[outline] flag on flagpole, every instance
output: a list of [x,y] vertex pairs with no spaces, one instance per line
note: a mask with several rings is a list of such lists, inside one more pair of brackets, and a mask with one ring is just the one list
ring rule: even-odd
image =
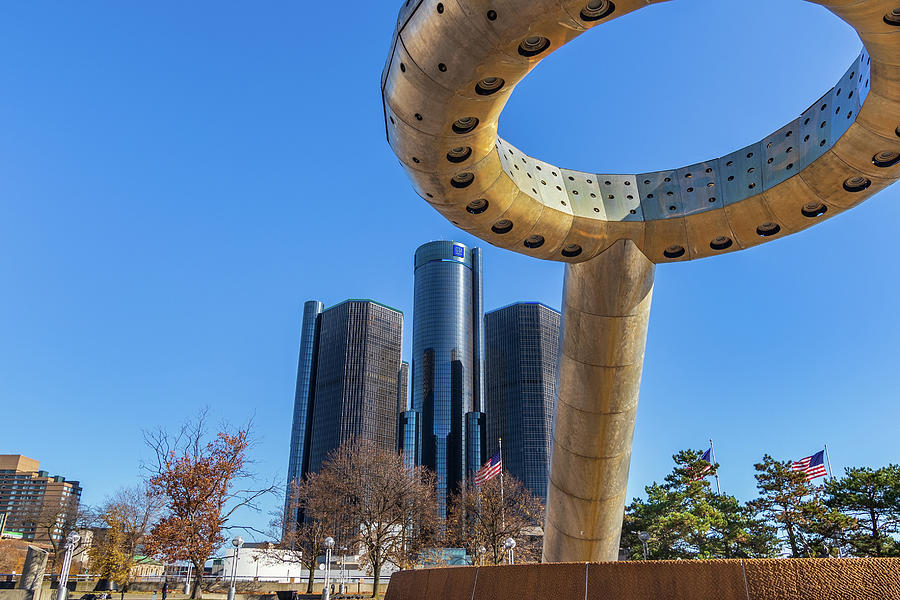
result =
[[498,450],[484,466],[476,473],[474,481],[475,485],[481,485],[486,482],[501,474],[502,466],[501,452]]
[[710,447],[699,459],[705,461],[710,464],[708,464],[702,468],[693,481],[699,481],[705,478],[705,474],[709,472],[711,469],[712,458],[711,457],[712,448]]
[[805,472],[807,481],[820,477],[825,477],[827,473],[824,461],[824,449],[812,455],[792,463],[792,470]]

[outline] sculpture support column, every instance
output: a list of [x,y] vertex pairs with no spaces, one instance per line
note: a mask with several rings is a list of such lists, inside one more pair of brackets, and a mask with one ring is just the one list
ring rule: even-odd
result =
[[630,240],[621,240],[599,255],[586,262],[567,265],[564,290],[558,401],[555,418],[543,553],[543,562],[617,561],[625,501],[633,435],[652,294],[655,267]]

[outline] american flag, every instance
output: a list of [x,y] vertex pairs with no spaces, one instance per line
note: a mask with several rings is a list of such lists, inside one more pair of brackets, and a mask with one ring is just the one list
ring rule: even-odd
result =
[[792,463],[792,471],[801,471],[805,473],[807,482],[819,477],[825,477],[827,474],[824,462],[824,449],[812,455]]
[[502,467],[502,461],[499,449],[491,458],[475,475],[474,482],[476,485],[480,485],[492,479],[501,473]]
[[706,473],[710,471],[712,462],[711,457],[711,452],[712,448],[709,448],[700,458],[700,460],[706,461],[708,464],[701,469],[698,474],[694,479],[694,481],[699,481],[704,479]]

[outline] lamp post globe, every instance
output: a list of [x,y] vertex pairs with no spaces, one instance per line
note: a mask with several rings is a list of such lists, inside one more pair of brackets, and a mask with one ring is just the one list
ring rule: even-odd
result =
[[645,531],[640,531],[637,535],[642,544],[643,548],[643,552],[644,560],[649,560],[649,553],[648,542],[651,538],[650,534]]
[[237,563],[240,548],[244,545],[244,539],[240,536],[235,536],[231,541],[234,548],[234,552],[232,562],[231,583],[228,592],[228,600],[234,600],[235,592],[235,583]]
[[81,539],[81,537],[76,531],[71,531],[66,538],[64,547],[65,551],[57,590],[57,600],[64,600],[67,598],[68,590],[67,584],[68,580],[68,574],[70,569],[72,557],[75,548]]
[[510,565],[514,564],[514,549],[516,545],[515,541],[512,537],[508,537],[504,542],[504,547],[507,551],[507,558]]
[[323,600],[329,600],[330,596],[329,582],[330,580],[330,563],[332,550],[335,546],[335,541],[333,537],[329,536],[324,539],[323,545],[326,550],[325,555],[325,579],[322,594]]

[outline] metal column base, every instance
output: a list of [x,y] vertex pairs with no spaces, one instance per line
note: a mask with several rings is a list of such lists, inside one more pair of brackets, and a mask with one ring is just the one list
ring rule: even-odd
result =
[[617,560],[625,502],[633,435],[652,294],[655,267],[630,240],[621,240],[590,261],[567,265],[564,292],[558,402],[555,419],[543,552],[543,562],[588,562]]

